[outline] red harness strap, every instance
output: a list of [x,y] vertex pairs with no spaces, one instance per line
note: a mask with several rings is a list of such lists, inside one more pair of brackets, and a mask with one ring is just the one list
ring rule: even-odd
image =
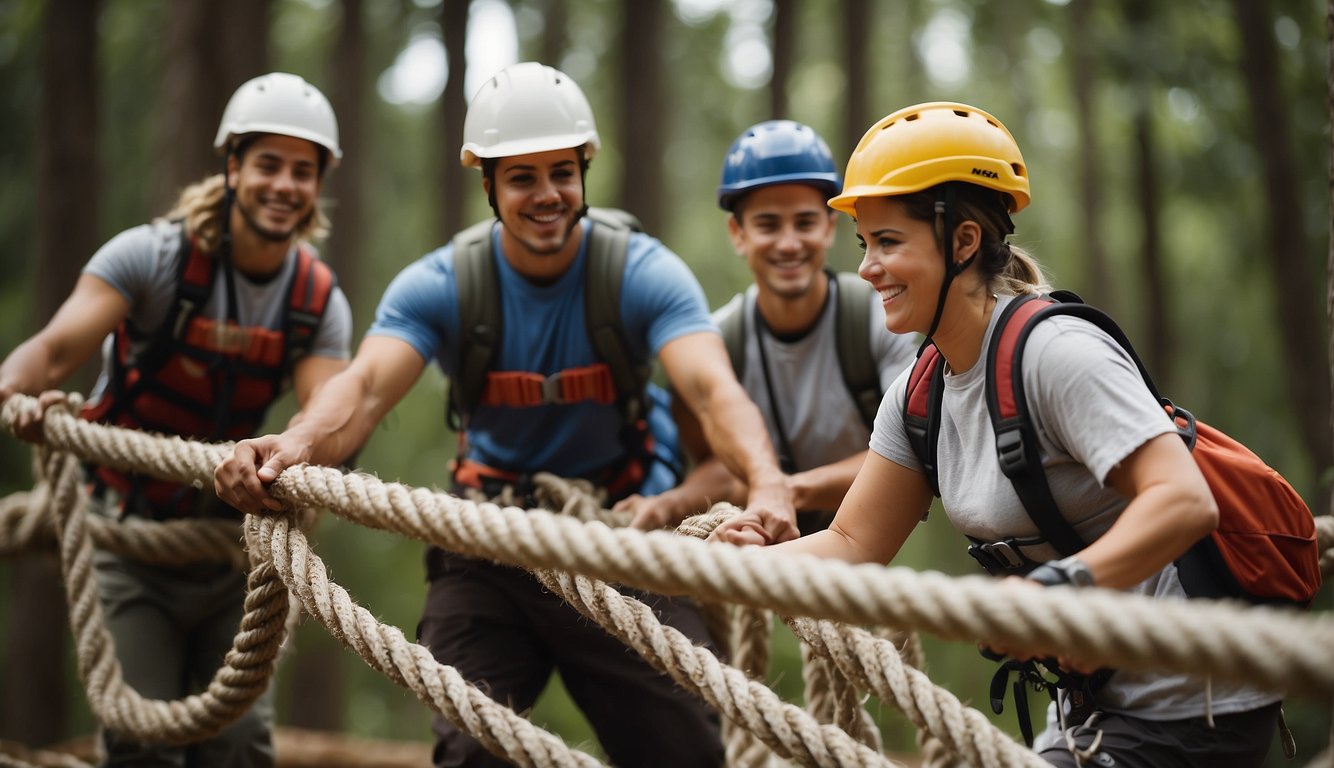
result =
[[610,405],[616,401],[616,392],[610,369],[604,362],[588,366],[566,369],[547,376],[538,373],[513,371],[489,372],[480,403],[487,406],[524,407],[551,404],[565,404],[587,401]]

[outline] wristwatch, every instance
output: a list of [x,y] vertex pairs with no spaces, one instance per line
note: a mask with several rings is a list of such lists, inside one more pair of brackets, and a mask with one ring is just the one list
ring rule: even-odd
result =
[[1075,556],[1071,556],[1058,561],[1049,561],[1039,566],[1029,573],[1027,577],[1045,586],[1066,585],[1077,587],[1089,587],[1094,586],[1094,577],[1092,572],[1086,564]]

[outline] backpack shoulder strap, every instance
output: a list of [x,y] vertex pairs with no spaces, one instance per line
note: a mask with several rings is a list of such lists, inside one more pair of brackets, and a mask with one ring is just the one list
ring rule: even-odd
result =
[[718,325],[735,374],[739,382],[744,376],[746,367],[745,348],[745,334],[746,328],[745,317],[746,295],[742,293],[737,311],[723,316]]
[[287,367],[293,366],[297,361],[310,353],[336,283],[336,276],[328,264],[320,259],[303,243],[298,246],[297,261],[290,285],[284,329]]
[[1008,305],[998,320],[986,353],[986,398],[995,436],[998,460],[1003,473],[1009,478],[1026,510],[1044,538],[1065,556],[1079,552],[1086,544],[1061,513],[1052,495],[1041,460],[1039,440],[1028,408],[1022,373],[1023,349],[1036,324],[1054,315],[1068,315],[1083,318],[1103,330],[1125,349],[1135,362],[1147,386],[1157,399],[1158,391],[1125,334],[1110,317],[1068,292],[1058,292],[1049,296],[1030,295],[1017,298]]
[[590,216],[589,242],[585,270],[585,322],[590,341],[598,358],[608,365],[617,394],[618,401],[626,412],[627,420],[633,422],[645,415],[644,391],[652,368],[644,361],[636,360],[630,351],[621,317],[621,292],[631,231],[630,227],[604,224],[599,218]]
[[871,285],[856,275],[849,273],[837,273],[836,338],[838,358],[844,382],[867,428],[872,428],[883,394],[871,347],[870,318]]
[[903,408],[903,419],[909,443],[921,463],[930,487],[935,496],[940,496],[937,460],[937,448],[944,387],[942,357],[933,342],[921,347],[910,373]]
[[448,409],[448,424],[453,429],[459,432],[481,399],[492,359],[500,343],[503,321],[500,302],[499,279],[492,251],[493,219],[475,224],[457,234],[453,241],[453,255],[457,301],[460,317],[458,362],[450,390]]

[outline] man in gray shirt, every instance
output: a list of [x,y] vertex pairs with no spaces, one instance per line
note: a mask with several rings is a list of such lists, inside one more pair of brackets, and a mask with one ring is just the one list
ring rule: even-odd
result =
[[[864,281],[852,275],[837,276],[825,266],[834,239],[836,215],[825,203],[841,186],[827,143],[810,127],[785,119],[751,126],[734,141],[726,156],[717,193],[720,207],[729,213],[726,224],[734,247],[753,273],[756,282],[714,313],[713,318],[723,331],[739,381],[763,413],[770,436],[792,489],[802,534],[826,527],[865,458],[877,397],[914,358],[915,341],[886,331],[879,298]],[[679,487],[653,497],[630,497],[617,508],[633,511],[633,526],[646,530],[675,524],[721,500],[740,505],[746,497],[746,486],[706,451],[690,411],[675,404],[683,440],[697,464]],[[860,356],[871,381],[860,384],[847,379],[841,353]],[[865,320],[840,340],[840,310]]]
[[[341,157],[335,117],[325,95],[295,74],[271,73],[242,84],[227,105],[214,145],[226,159],[226,170],[186,188],[165,218],[122,232],[102,247],[86,265],[72,293],[45,328],[15,349],[0,366],[0,402],[17,393],[39,395],[39,410],[19,416],[14,429],[23,438],[40,443],[44,409],[65,399],[56,388],[102,346],[104,371],[81,416],[104,423],[204,440],[241,439],[257,432],[271,403],[290,386],[302,404],[318,386],[348,365],[351,311],[331,272],[305,241],[323,237],[329,226],[317,203],[325,174]],[[231,647],[243,614],[246,576],[219,562],[164,567],[101,551],[95,561],[103,613],[115,642],[124,680],[145,698],[171,700],[190,695],[209,681]],[[136,742],[131,734],[104,732],[105,765],[184,764],[246,768],[273,765],[271,734],[272,706],[266,694],[243,717],[210,740],[184,747]],[[93,512],[113,518],[174,519],[197,517],[241,518],[209,492],[103,467],[91,467]]]

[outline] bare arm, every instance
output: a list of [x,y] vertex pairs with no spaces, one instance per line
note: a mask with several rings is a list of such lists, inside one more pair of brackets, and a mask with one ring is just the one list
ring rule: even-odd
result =
[[796,505],[799,510],[822,510],[839,509],[869,452],[863,451],[838,461],[793,474],[789,481],[793,491]]
[[[35,395],[56,388],[96,352],[99,346],[129,312],[130,304],[116,289],[99,277],[85,274],[80,276],[71,294],[44,328],[12,351],[0,366],[0,402],[15,394]],[[17,434],[27,440],[41,440],[41,412],[21,415],[14,428]],[[42,398],[45,406],[60,398]]]
[[[894,557],[929,507],[932,495],[923,475],[870,452],[838,509],[835,519],[829,528],[779,545],[785,552],[798,552],[856,563],[887,563]],[[767,544],[756,521],[749,513],[725,522],[712,534],[715,538],[737,544]]]
[[714,503],[725,502],[737,505],[744,505],[748,489],[710,451],[698,419],[680,397],[672,397],[671,408],[681,444],[694,466],[678,486],[653,496],[632,495],[614,505],[614,511],[628,512],[632,515],[631,526],[643,530],[677,526],[689,516],[707,511]]
[[1131,500],[1108,532],[1077,555],[1092,571],[1096,585],[1113,588],[1129,588],[1149,577],[1180,556],[1197,541],[1218,526],[1218,510],[1212,493],[1185,445],[1175,433],[1158,436],[1142,445],[1108,474],[1107,482]]
[[761,414],[736,380],[720,337],[713,333],[701,332],[677,338],[663,347],[659,356],[676,392],[696,415],[711,451],[738,477],[743,478],[749,488],[747,506],[761,515],[766,530],[778,541],[796,537],[795,510],[785,477],[779,468]]
[[215,471],[215,489],[220,499],[244,512],[255,513],[282,508],[265,488],[287,467],[302,463],[334,465],[359,449],[382,418],[407,392],[425,367],[426,361],[407,343],[396,339],[376,336],[365,339],[351,365],[312,392],[311,399],[283,433],[238,442],[232,455],[223,461]]
[[[349,367],[351,361],[332,357],[308,356],[298,361],[293,370],[293,391],[299,405],[303,408],[310,404],[316,391],[329,380]],[[300,417],[299,411],[294,420]]]

